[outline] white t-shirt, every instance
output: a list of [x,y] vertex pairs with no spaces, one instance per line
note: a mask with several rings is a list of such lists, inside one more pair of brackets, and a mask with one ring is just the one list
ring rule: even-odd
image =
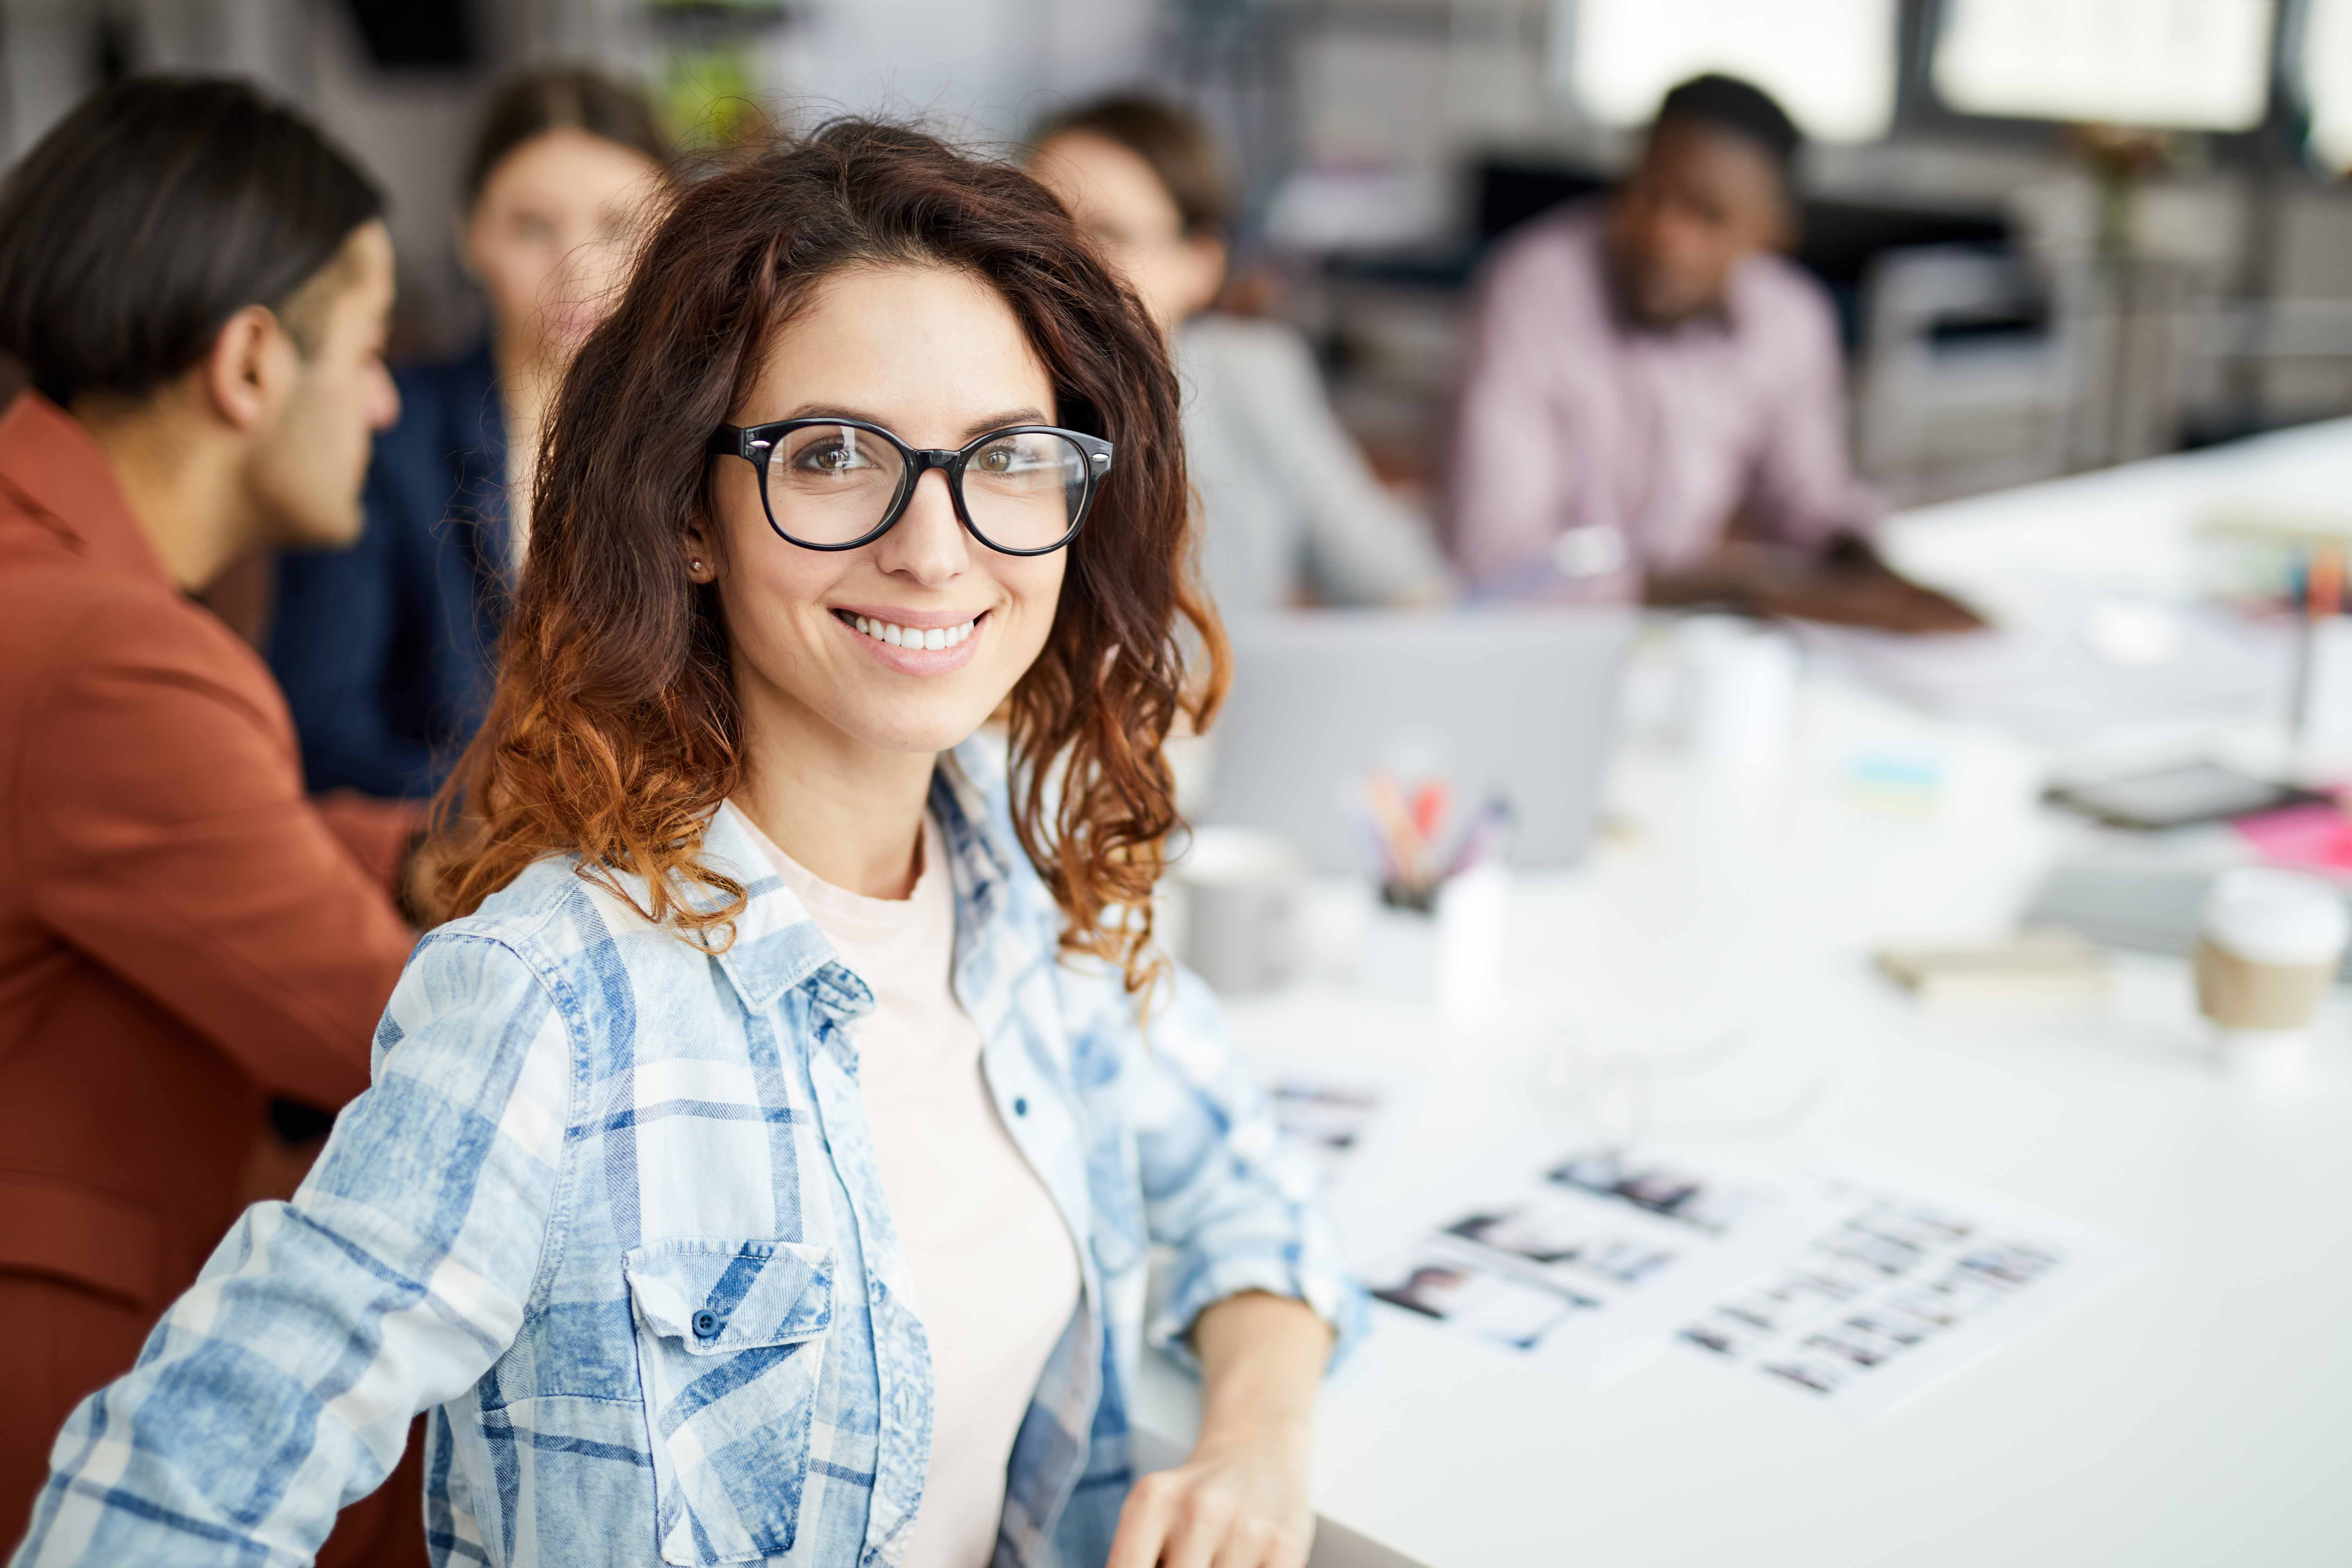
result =
[[907,900],[872,900],[821,881],[761,834],[761,847],[847,965],[875,993],[876,1009],[854,1026],[859,1076],[887,1200],[906,1256],[931,1355],[935,1393],[930,1465],[904,1568],[984,1568],[994,1553],[1012,1445],[1050,1354],[1077,1307],[1081,1279],[1074,1241],[1047,1192],[1006,1130],[983,1079],[979,1032],[950,989],[955,905],[940,830],[927,813],[923,822],[921,873]]

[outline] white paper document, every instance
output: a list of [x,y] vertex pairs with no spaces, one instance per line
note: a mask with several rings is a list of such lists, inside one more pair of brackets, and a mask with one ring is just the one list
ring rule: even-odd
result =
[[2033,605],[2000,617],[2000,627],[1959,636],[1920,637],[1809,623],[1796,628],[1801,645],[1814,663],[1932,714],[1990,726],[2052,745],[2078,746],[2131,732],[2200,726],[2283,710],[2292,666],[2290,643],[2280,631],[2217,607],[2162,605],[2106,595],[2091,584],[2047,584]]
[[1270,1098],[1282,1133],[1305,1152],[1318,1169],[1327,1190],[1336,1194],[1381,1163],[1402,1127],[1413,1085],[1406,1076],[1372,1068],[1346,1067],[1267,1057],[1253,1058],[1250,1069]]
[[1805,1244],[1694,1316],[1676,1336],[1683,1345],[1853,1420],[1867,1420],[2038,1321],[2137,1268],[2147,1255],[2136,1245],[2045,1216],[2028,1215],[1969,1197],[1929,1194],[1842,1167],[1808,1173],[1805,1206],[1828,1216]]
[[1509,1146],[1415,1201],[1407,1222],[1366,1252],[1365,1279],[1376,1300],[1448,1330],[1543,1361],[1596,1384],[1622,1372],[1736,1283],[1793,1254],[1819,1226],[1819,1213],[1802,1205],[1790,1184],[1658,1151],[1552,1131]]

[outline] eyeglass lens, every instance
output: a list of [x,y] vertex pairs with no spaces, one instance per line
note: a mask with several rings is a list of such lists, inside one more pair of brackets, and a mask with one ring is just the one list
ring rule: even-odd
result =
[[[800,426],[782,433],[768,457],[766,499],[776,525],[788,538],[816,545],[845,545],[879,527],[904,487],[908,464],[896,446],[870,431],[845,424]],[[961,474],[962,502],[972,529],[986,543],[1010,550],[1044,549],[1067,536],[1086,494],[1088,468],[1086,452],[1064,437],[1037,431],[999,435],[968,458]]]

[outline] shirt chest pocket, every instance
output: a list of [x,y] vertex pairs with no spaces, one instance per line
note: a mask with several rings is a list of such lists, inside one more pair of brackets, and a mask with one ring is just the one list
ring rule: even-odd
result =
[[658,1541],[663,1562],[694,1567],[783,1555],[793,1547],[811,1455],[812,1424],[832,1310],[834,1256],[830,1247],[775,1241],[683,1238],[645,1244],[624,1254],[656,1483]]

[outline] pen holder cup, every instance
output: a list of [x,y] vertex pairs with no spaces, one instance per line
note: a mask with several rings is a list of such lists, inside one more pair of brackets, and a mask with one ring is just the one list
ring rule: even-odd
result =
[[1385,898],[1375,903],[1363,939],[1361,978],[1369,989],[1392,1001],[1435,1012],[1448,1023],[1475,1023],[1494,1017],[1503,1007],[1502,945],[1507,926],[1508,877],[1501,864],[1490,862],[1469,868],[1443,883],[1425,910]]

